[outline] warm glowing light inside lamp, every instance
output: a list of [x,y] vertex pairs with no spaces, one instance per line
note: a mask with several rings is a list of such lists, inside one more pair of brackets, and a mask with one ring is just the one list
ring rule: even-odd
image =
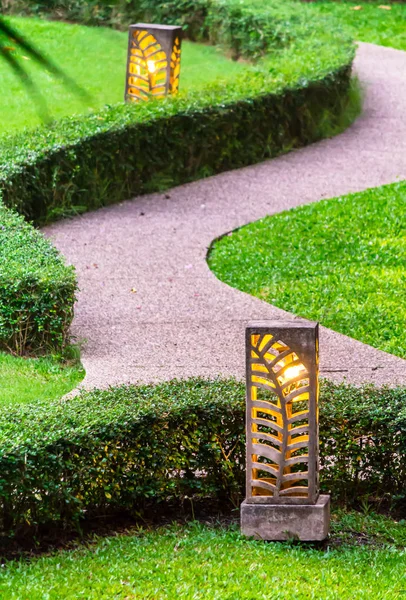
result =
[[287,380],[295,378],[299,376],[306,369],[301,365],[296,365],[288,368],[284,372],[283,376],[285,380]]
[[147,63],[148,71],[151,73],[155,73],[156,69],[156,66],[154,61],[152,60],[148,60]]

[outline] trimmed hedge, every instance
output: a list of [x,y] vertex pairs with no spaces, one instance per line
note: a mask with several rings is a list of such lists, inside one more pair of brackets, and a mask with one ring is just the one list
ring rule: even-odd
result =
[[324,380],[321,390],[320,424],[321,480],[323,489],[332,491],[333,497],[347,504],[359,503],[365,498],[385,503],[390,506],[400,502],[405,506],[406,492],[406,387],[390,388],[386,387],[337,385]]
[[136,106],[113,106],[89,117],[69,119],[52,126],[1,140],[0,145],[0,183],[5,204],[15,208],[30,219],[40,222],[98,207],[143,193],[158,190],[233,168],[241,167],[307,144],[329,134],[339,126],[349,103],[351,69],[355,46],[332,21],[311,17],[305,6],[271,0],[264,6],[262,0],[201,0],[197,1],[175,0],[167,2],[146,0],[139,3],[137,17],[164,22],[181,22],[187,27],[190,19],[197,19],[195,26],[204,38],[223,45],[235,55],[254,58],[267,54],[256,66],[247,64],[246,71],[232,85],[214,84],[204,94],[186,95]]
[[[163,500],[183,498],[187,496],[238,496],[242,476],[243,464],[235,468],[234,454],[238,446],[237,456],[243,456],[241,432],[243,409],[240,384],[192,380],[188,382],[175,382],[158,386],[126,387],[83,394],[65,402],[16,407],[0,414],[0,517],[5,530],[14,530],[20,525],[61,521],[65,523],[76,522],[85,515],[117,509],[138,510],[147,499]],[[230,454],[230,461],[224,460],[223,451]],[[204,471],[205,477],[195,475]]]
[[[73,121],[61,122],[53,128],[21,136],[16,147],[11,144],[0,146],[0,184],[3,189],[3,200],[28,218],[40,223],[124,200],[136,195],[163,189],[226,170],[245,166],[279,154],[291,148],[308,144],[321,137],[320,122],[327,117],[331,124],[348,91],[350,67],[346,67],[326,81],[313,82],[304,89],[287,90],[280,94],[259,94],[257,98],[239,99],[235,104],[206,106],[196,98],[192,100],[163,101],[159,107],[155,103],[132,110],[120,106],[109,109],[79,123]],[[255,83],[261,85],[264,79],[260,75]],[[54,140],[47,146],[47,139]]]
[[0,349],[9,351],[16,354],[37,353],[62,349],[68,339],[68,332],[73,316],[73,304],[75,300],[76,282],[73,267],[68,267],[56,249],[37,231],[20,216],[6,208],[0,202]]
[[[154,386],[125,387],[85,393],[72,399],[50,404],[44,402],[5,409],[0,417],[0,513],[3,530],[14,531],[23,526],[51,523],[78,523],[82,517],[122,509],[139,512],[147,500],[181,502],[186,498],[211,498],[237,506],[244,493],[245,448],[244,435],[244,385],[233,380],[204,381],[200,378],[186,381],[174,381]],[[359,388],[325,382],[321,386],[320,412],[321,474],[322,489],[332,492],[334,500],[352,503],[363,498],[398,500],[405,498],[406,480],[406,388]]]

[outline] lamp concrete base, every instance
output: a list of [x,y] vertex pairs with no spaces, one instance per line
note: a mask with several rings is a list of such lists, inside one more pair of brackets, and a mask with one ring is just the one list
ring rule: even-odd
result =
[[241,531],[243,535],[257,539],[277,541],[282,541],[294,538],[303,541],[320,541],[326,538],[329,532],[330,516],[330,495],[321,495],[315,505],[308,505],[263,504],[243,502],[241,506]]

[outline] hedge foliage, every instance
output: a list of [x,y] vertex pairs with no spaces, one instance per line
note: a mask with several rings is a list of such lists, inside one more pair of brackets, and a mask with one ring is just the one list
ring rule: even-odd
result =
[[199,36],[224,46],[235,56],[254,58],[267,55],[256,64],[248,64],[243,74],[231,86],[217,81],[204,94],[186,95],[136,106],[113,106],[87,117],[69,119],[49,127],[0,140],[0,183],[5,204],[15,208],[30,219],[41,222],[122,200],[134,195],[157,190],[229,169],[244,166],[304,145],[331,133],[341,122],[349,101],[351,68],[355,46],[332,21],[310,17],[306,6],[272,0],[265,4],[258,0],[168,0],[145,0],[126,6],[135,17],[145,20],[182,23],[199,31]]
[[[164,383],[156,386],[122,387],[84,393],[72,399],[49,404],[45,402],[8,408],[0,416],[0,513],[3,530],[15,531],[24,526],[44,524],[52,522],[77,523],[82,517],[122,509],[139,512],[147,500],[183,502],[185,498],[212,498],[225,504],[237,506],[244,494],[245,447],[244,434],[244,384],[231,380],[192,380]],[[322,382],[320,403],[321,471],[322,488],[332,493],[335,501],[355,502],[366,498],[397,500],[405,498],[406,480],[406,389],[359,388]]]
[[65,344],[73,314],[76,286],[76,278],[72,267],[68,267],[52,244],[46,239],[20,216],[3,206],[0,201],[0,349],[10,351],[16,354],[61,350]]
[[[66,523],[77,520],[84,515],[121,508],[139,509],[147,499],[163,500],[191,496],[238,495],[242,476],[243,463],[235,468],[234,452],[241,457],[243,453],[241,430],[243,410],[240,385],[219,382],[212,384],[197,380],[186,383],[171,383],[153,387],[126,387],[83,394],[66,402],[15,407],[0,416],[0,511],[4,529],[13,530],[24,523],[35,524],[61,520]],[[223,451],[230,454],[229,462],[224,459]],[[205,471],[206,477],[195,476]]]

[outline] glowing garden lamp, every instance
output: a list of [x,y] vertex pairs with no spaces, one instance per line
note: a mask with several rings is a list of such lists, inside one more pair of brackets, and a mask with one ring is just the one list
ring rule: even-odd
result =
[[129,38],[125,96],[125,102],[131,102],[149,99],[153,97],[161,97],[178,92],[179,84],[182,28],[177,26],[151,25],[139,23],[129,27]]
[[241,508],[241,529],[246,535],[269,540],[281,540],[293,537],[303,540],[322,540],[327,536],[329,527],[329,496],[319,496],[318,389],[318,324],[305,321],[276,322],[251,323],[246,330],[247,415],[246,420],[246,499]]

